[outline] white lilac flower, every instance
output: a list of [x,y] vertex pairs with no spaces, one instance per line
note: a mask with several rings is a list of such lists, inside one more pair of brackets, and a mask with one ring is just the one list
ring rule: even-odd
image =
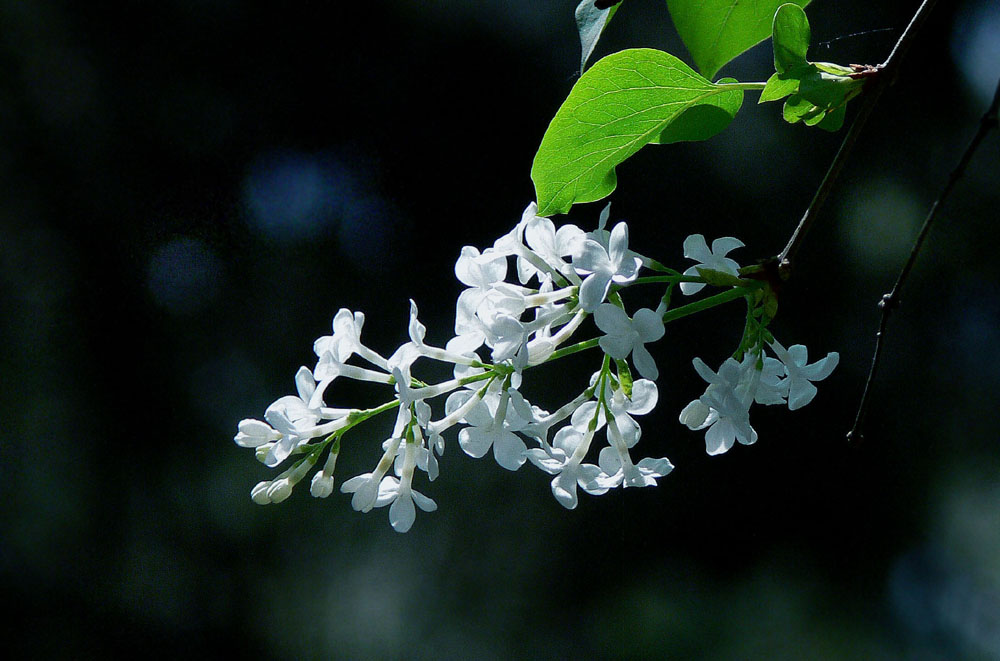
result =
[[[687,237],[684,242],[684,257],[698,261],[697,266],[689,267],[683,275],[698,276],[698,267],[726,273],[734,276],[738,275],[739,264],[725,255],[731,251],[745,245],[734,237],[724,237],[714,240],[710,250],[703,235],[695,234]],[[704,287],[704,283],[685,282],[680,284],[680,288],[683,294],[695,294]]]
[[520,219],[513,229],[506,234],[498,238],[487,252],[491,252],[501,256],[522,255],[525,249],[523,237],[526,225],[537,216],[537,204],[533,201],[526,206]]
[[611,489],[623,484],[626,487],[636,487],[655,486],[657,478],[663,477],[673,469],[673,465],[665,458],[644,458],[637,465],[632,462],[626,439],[622,436],[616,419],[608,422],[607,433],[610,445],[602,449],[599,455],[598,465],[601,469],[601,473],[594,482],[595,487]]
[[476,314],[487,327],[497,315],[504,314],[519,319],[526,309],[526,294],[530,291],[521,287],[505,283],[498,283],[485,292],[476,310]]
[[396,532],[405,533],[411,528],[415,518],[415,505],[425,512],[431,512],[437,510],[437,504],[431,499],[408,485],[404,485],[401,480],[393,476],[385,476],[380,483],[375,507],[383,507],[390,504],[389,516],[391,525]]
[[375,473],[366,473],[349,479],[340,486],[343,493],[352,493],[352,508],[358,511],[365,512],[369,511],[375,506],[379,493],[379,486],[382,476]]
[[528,336],[524,323],[509,314],[497,314],[488,322],[484,324],[486,329],[486,344],[492,348],[492,357],[495,364],[511,359],[516,369],[521,369],[527,364],[528,354],[527,346]]
[[393,464],[402,439],[398,437],[389,439],[385,446],[385,451],[374,471],[350,478],[341,485],[341,493],[352,493],[352,508],[361,512],[367,512],[377,505],[379,494],[379,486],[383,478]]
[[334,473],[339,453],[339,441],[337,441],[329,453],[326,461],[322,469],[314,474],[310,487],[310,492],[312,496],[320,498],[325,498],[332,494],[334,487]]
[[628,448],[634,447],[638,442],[641,436],[641,429],[632,415],[645,415],[654,409],[658,399],[658,391],[654,382],[647,379],[639,379],[633,383],[631,398],[627,397],[623,389],[619,388],[612,393],[611,397],[607,400],[620,432]]
[[254,503],[261,505],[271,504],[271,499],[267,496],[267,492],[273,482],[270,481],[261,481],[254,486],[251,491],[251,498]]
[[[639,379],[633,383],[631,398],[627,397],[621,388],[614,388],[610,383],[605,386],[604,399],[618,423],[618,427],[629,448],[633,447],[641,436],[641,430],[632,415],[643,415],[653,410],[658,398],[658,389],[653,381],[646,379]],[[571,416],[571,425],[580,432],[586,431],[593,422],[595,431],[602,429],[607,421],[604,409],[595,398],[580,404]]]
[[244,419],[238,423],[238,433],[234,438],[234,442],[242,447],[253,448],[280,440],[282,435],[265,422],[254,419]]
[[300,443],[318,435],[318,423],[323,414],[322,400],[316,401],[316,384],[310,371],[305,367],[301,367],[296,375],[296,384],[298,395],[281,397],[269,406],[265,413],[265,419],[281,436],[268,451],[264,463],[272,468],[283,462]]
[[456,277],[464,284],[468,286],[459,296],[456,306],[456,319],[455,332],[457,336],[481,331],[481,323],[476,314],[482,300],[495,284],[504,280],[507,270],[507,260],[505,255],[491,252],[481,253],[475,247],[464,246],[455,266]]
[[533,267],[526,260],[518,261],[528,266],[523,267],[530,275],[537,275],[540,281],[551,276],[551,270],[579,282],[574,270],[563,260],[578,251],[585,236],[584,232],[577,226],[570,224],[563,225],[557,231],[551,219],[536,216],[526,224],[524,237],[529,248],[551,268],[548,272]]
[[[518,469],[525,461],[526,446],[523,440],[515,433],[524,429],[529,423],[530,407],[519,393],[511,387],[497,392],[487,392],[486,396],[469,410],[464,419],[470,426],[459,431],[459,444],[466,453],[475,458],[481,458],[492,448],[495,459],[500,466],[513,471]],[[449,397],[449,406],[460,406],[465,403],[463,393],[456,393]],[[475,393],[467,391],[469,397],[475,397]]]
[[386,360],[378,354],[362,344],[360,337],[365,319],[364,312],[353,312],[343,307],[336,314],[333,321],[333,335],[320,337],[314,343],[314,352],[321,360],[326,353],[332,353],[335,360],[340,363],[344,363],[355,353],[383,369],[387,368]]
[[594,496],[605,493],[607,489],[593,485],[601,471],[597,466],[581,463],[589,447],[594,432],[581,433],[570,426],[562,427],[556,434],[551,446],[529,450],[525,454],[530,461],[544,471],[555,476],[550,483],[551,490],[558,503],[568,509],[574,509],[578,503],[577,488],[578,484]]
[[608,248],[592,238],[585,239],[573,255],[573,266],[582,274],[587,274],[580,287],[579,297],[581,306],[588,312],[593,312],[604,301],[612,282],[622,284],[630,282],[636,278],[642,261],[628,250],[628,228],[624,222],[616,224],[611,233]]
[[415,519],[415,504],[428,513],[437,509],[436,502],[412,488],[412,480],[417,459],[417,446],[413,443],[406,443],[403,455],[403,460],[399,478],[392,476],[386,476],[380,481],[375,507],[390,505],[389,516],[391,525],[396,532],[404,533],[409,530]]
[[839,362],[839,355],[836,351],[828,353],[826,357],[812,364],[808,364],[808,351],[804,345],[793,345],[786,350],[779,342],[775,341],[769,345],[783,365],[787,376],[786,380],[788,391],[788,406],[790,410],[795,410],[808,404],[815,397],[817,390],[812,382],[824,379],[830,375]]
[[[784,378],[786,372],[784,366],[779,360],[769,357],[764,357],[754,394],[754,401],[759,404],[768,405],[776,405],[785,404],[788,393],[788,380]],[[752,365],[745,365],[744,369],[756,369],[758,358],[748,353],[743,362],[752,361]]]
[[661,317],[655,312],[647,308],[638,309],[631,320],[624,311],[615,305],[606,303],[599,306],[594,314],[595,324],[606,334],[600,339],[599,343],[604,352],[613,358],[621,360],[631,354],[636,368],[643,377],[654,380],[658,377],[658,370],[651,355],[644,345],[658,340],[664,336],[664,325]]
[[684,408],[679,419],[692,430],[708,429],[706,433],[706,452],[711,455],[724,453],[732,447],[735,441],[748,445],[757,441],[757,434],[749,422],[749,409],[753,401],[753,394],[744,378],[744,369],[734,358],[728,358],[719,369],[718,373],[714,372],[698,357],[693,362],[695,369],[709,384],[704,394]]

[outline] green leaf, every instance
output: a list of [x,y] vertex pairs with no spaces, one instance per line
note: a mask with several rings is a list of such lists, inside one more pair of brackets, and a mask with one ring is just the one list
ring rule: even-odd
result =
[[[650,142],[671,142],[713,135],[722,129],[719,112],[731,118],[742,101],[742,91],[708,81],[671,54],[651,49],[630,49],[613,54],[600,60],[579,79],[549,125],[534,160],[531,173],[535,186],[540,215],[547,216],[568,211],[573,204],[600,200],[616,188],[615,167]],[[687,111],[700,105],[709,105],[718,109],[708,113],[712,116],[691,119],[675,134],[666,129]],[[708,127],[698,127],[698,121],[710,122]]]
[[[667,5],[677,31],[702,74],[711,79],[722,66],[750,48],[771,36],[773,19],[776,10],[785,0],[667,0]],[[795,5],[806,6],[810,0],[795,0]]]
[[843,125],[846,103],[860,92],[863,81],[852,77],[853,69],[826,62],[811,63],[806,59],[810,36],[810,28],[804,11],[796,4],[784,4],[777,9],[773,23],[773,39],[775,74],[770,78],[761,95],[760,102],[779,99],[791,94],[783,106],[783,118],[790,123],[802,122],[808,126],[815,126],[830,131],[836,131]]
[[626,396],[630,398],[632,394],[634,381],[630,370],[626,361],[622,359],[616,359],[616,365],[619,382]]
[[[705,103],[689,108],[667,126],[650,144],[665,144],[706,140],[718,134],[730,124],[741,107],[743,99],[743,91],[737,90],[733,92],[719,95],[708,99]],[[736,83],[736,79],[726,78],[717,82],[721,83]]]
[[595,3],[600,3],[600,0],[582,0],[575,10],[575,18],[580,38],[582,51],[580,73],[585,70],[587,61],[592,54],[604,30],[620,6],[620,3],[601,9],[595,7]]
[[804,11],[797,4],[782,4],[776,11],[773,17],[773,42],[774,64],[776,72],[784,73],[807,65],[806,55],[810,40],[810,27]]
[[721,287],[730,286],[739,286],[745,283],[740,278],[729,273],[701,267],[695,267],[698,273],[709,285]]
[[762,103],[779,100],[797,91],[799,86],[799,80],[795,78],[788,78],[777,72],[768,79],[757,103]]
[[822,120],[814,126],[830,132],[837,132],[843,125],[846,114],[846,103],[841,105],[825,115]]

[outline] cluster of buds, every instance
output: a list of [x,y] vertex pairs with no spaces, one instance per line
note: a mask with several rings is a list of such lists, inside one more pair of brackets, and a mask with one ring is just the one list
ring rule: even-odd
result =
[[[344,480],[340,491],[352,494],[353,509],[363,512],[388,505],[391,526],[405,533],[415,521],[416,509],[434,511],[437,503],[414,488],[414,478],[421,470],[431,482],[437,477],[447,431],[456,426],[458,445],[476,459],[491,453],[499,466],[514,471],[529,462],[552,476],[551,493],[565,508],[576,508],[579,489],[596,496],[619,487],[653,486],[674,468],[667,457],[632,459],[642,431],[635,417],[651,412],[657,403],[658,368],[646,345],[663,337],[666,323],[733,300],[747,301],[747,322],[737,351],[715,372],[696,357],[693,366],[709,384],[703,394],[684,408],[679,420],[693,430],[704,430],[708,454],[724,453],[737,441],[750,445],[758,438],[749,421],[751,404],[786,404],[793,410],[811,401],[817,391],[812,383],[828,376],[838,361],[836,352],[808,365],[805,346],[782,347],[767,328],[777,306],[767,279],[754,277],[759,267],[742,268],[726,254],[744,244],[733,238],[716,239],[710,249],[702,235],[693,235],[684,242],[684,256],[698,263],[682,273],[630,250],[625,222],[606,230],[610,209],[605,207],[597,229],[588,233],[569,223],[557,229],[531,203],[514,229],[485,250],[463,247],[454,271],[466,288],[457,299],[454,335],[443,348],[428,345],[415,302],[410,301],[409,340],[387,358],[362,343],[363,313],[342,309],[333,318],[333,334],[315,340],[315,368],[301,367],[295,377],[297,394],[282,397],[268,407],[263,418],[241,420],[235,443],[255,450],[258,460],[273,469],[294,458],[290,468],[251,489],[252,500],[260,504],[281,502],[316,467],[325,451],[327,458],[311,480],[311,494],[324,499],[334,491],[334,472],[342,443],[352,428],[379,414],[396,411],[394,428],[373,471]],[[524,375],[534,367],[596,348],[603,352],[599,368],[581,393],[551,412],[530,403],[520,391]],[[372,408],[337,408],[326,405],[325,392],[336,379],[353,379],[383,384],[394,392],[389,400]],[[637,284],[664,288],[658,308],[640,308],[629,317],[620,292]],[[424,383],[413,374],[416,363],[431,360],[451,364],[454,378],[435,384]],[[690,297],[709,285],[722,291],[680,306],[671,306],[675,289]],[[601,336],[569,344],[570,340],[590,315]],[[447,396],[437,420],[429,402]]]

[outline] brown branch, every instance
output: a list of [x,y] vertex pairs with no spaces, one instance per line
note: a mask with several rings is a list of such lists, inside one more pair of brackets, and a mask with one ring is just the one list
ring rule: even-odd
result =
[[978,130],[969,143],[957,164],[950,174],[944,187],[932,205],[918,234],[908,258],[900,272],[891,291],[883,296],[878,304],[881,314],[878,332],[876,334],[876,344],[869,372],[852,430],[847,435],[848,441],[859,442],[863,439],[862,428],[869,404],[871,387],[876,375],[884,345],[884,335],[891,312],[899,305],[900,292],[912,269],[919,253],[941,206],[963,174],[968,164],[982,141],[990,131],[998,127],[998,111],[1000,111],[1000,82],[999,82],[990,106],[981,118]]
[[790,276],[794,258],[833,187],[862,130],[884,89],[895,80],[901,63],[919,30],[935,4],[937,0],[923,0],[903,33],[897,41],[885,62],[874,68],[864,89],[861,105],[840,147],[813,198],[793,232],[786,246],[778,256],[779,273],[784,280]]

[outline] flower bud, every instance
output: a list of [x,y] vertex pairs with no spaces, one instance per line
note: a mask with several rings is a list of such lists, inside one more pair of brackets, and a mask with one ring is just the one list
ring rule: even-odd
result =
[[277,431],[265,422],[254,419],[243,419],[238,426],[238,434],[234,437],[234,441],[242,447],[255,448],[269,442],[277,441],[282,437],[281,433]]
[[288,478],[281,478],[271,483],[267,490],[266,494],[272,503],[280,503],[289,497],[292,492],[293,486]]
[[710,413],[710,408],[699,399],[696,399],[689,403],[681,412],[679,418],[680,422],[684,424],[690,429],[695,430],[701,428],[705,423]]
[[251,491],[251,499],[256,503],[260,505],[265,505],[272,502],[267,493],[268,489],[272,486],[270,481],[262,481],[255,485]]
[[333,492],[334,486],[334,479],[333,475],[328,473],[324,470],[314,474],[310,488],[311,495],[318,498],[326,498]]

